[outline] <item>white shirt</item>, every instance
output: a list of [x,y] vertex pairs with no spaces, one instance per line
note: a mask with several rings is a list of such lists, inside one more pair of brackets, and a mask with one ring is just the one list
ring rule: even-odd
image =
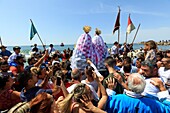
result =
[[166,83],[168,82],[168,79],[170,83],[170,69],[166,70],[165,71],[165,67],[160,67],[158,71],[160,78],[161,76],[165,84]]
[[9,56],[8,61],[9,64],[14,61],[15,58],[16,60],[16,57],[22,55],[19,53],[20,54],[16,54],[15,52],[13,53]]
[[70,94],[74,89],[77,84],[74,84],[69,87],[68,86],[67,90]]
[[[157,87],[150,83],[151,81],[150,77],[149,79],[148,77],[146,80],[145,78],[146,84],[145,88],[142,94],[145,96],[146,96],[153,97],[151,96],[157,97],[157,93],[161,91],[157,88]],[[159,78],[160,80],[162,79],[160,78]]]
[[96,81],[95,80],[91,82],[87,83],[86,80],[82,80],[81,83],[88,84],[92,86],[95,90],[97,93],[98,87],[98,85]]
[[[132,65],[131,66],[131,72],[129,73],[137,73],[137,67]],[[123,66],[120,70],[121,73],[124,73],[123,68]]]
[[50,53],[55,52],[55,49],[50,47],[49,46],[48,51],[49,55]]
[[111,54],[118,54],[118,49],[114,44],[111,49]]

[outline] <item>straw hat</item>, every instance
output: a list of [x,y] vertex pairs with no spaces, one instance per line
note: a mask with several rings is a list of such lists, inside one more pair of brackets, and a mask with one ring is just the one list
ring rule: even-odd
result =
[[91,31],[91,27],[89,26],[84,26],[83,29],[85,33],[89,33]]
[[97,27],[95,33],[96,31],[96,34],[100,35],[101,33],[101,29],[100,31]]
[[0,49],[4,48],[8,48],[6,46],[2,45],[1,44]]

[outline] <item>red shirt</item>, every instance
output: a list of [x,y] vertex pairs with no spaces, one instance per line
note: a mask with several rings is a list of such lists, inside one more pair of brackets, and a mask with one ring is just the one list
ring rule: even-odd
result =
[[[64,96],[63,91],[61,89],[60,92],[56,95],[55,95],[54,99],[57,100],[60,96]],[[65,83],[65,87],[67,88],[71,86],[71,84],[69,83]]]
[[9,89],[1,93],[0,91],[0,110],[4,110],[12,108],[13,106],[20,102],[20,99],[16,98],[18,99],[12,99],[12,95],[13,91],[12,89]]

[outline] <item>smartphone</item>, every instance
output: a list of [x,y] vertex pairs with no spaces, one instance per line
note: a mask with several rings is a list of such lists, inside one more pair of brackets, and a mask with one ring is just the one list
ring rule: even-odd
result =
[[61,77],[58,76],[57,79],[57,85],[60,86],[61,82]]

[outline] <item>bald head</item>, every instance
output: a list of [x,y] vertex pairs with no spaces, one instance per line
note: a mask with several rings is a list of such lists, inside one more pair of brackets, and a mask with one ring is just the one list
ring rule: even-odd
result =
[[71,75],[72,79],[76,80],[80,80],[81,78],[81,71],[78,69],[76,68],[72,70]]
[[141,77],[143,76],[138,73],[134,73],[129,76],[127,82],[128,80],[128,87],[131,91],[136,93],[139,94],[143,92],[145,87],[146,83],[143,77]]

